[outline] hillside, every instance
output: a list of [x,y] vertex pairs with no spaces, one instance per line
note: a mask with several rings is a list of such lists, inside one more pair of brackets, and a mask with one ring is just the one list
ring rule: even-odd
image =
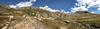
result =
[[100,20],[100,15],[98,14],[93,14],[86,11],[79,11],[75,13],[69,14],[62,13],[58,12],[49,12],[49,11],[37,8],[27,7],[17,9],[9,8],[4,7],[0,6],[0,29],[100,29],[100,22],[99,24]]

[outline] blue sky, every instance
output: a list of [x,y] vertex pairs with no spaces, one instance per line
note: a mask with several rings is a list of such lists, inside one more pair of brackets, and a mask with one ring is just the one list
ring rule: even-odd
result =
[[[75,0],[37,0],[37,2],[35,2],[33,6],[37,6],[38,7],[47,5],[51,8],[54,9],[63,9],[67,11],[68,10],[72,7],[74,6]],[[0,3],[5,3],[10,4],[14,4],[24,1],[30,1],[28,0],[0,0]]]
[[[32,3],[34,4],[32,6],[38,7],[42,7],[47,6],[53,9],[60,9],[58,10],[62,9],[66,11],[78,11],[75,9],[85,9],[81,11],[86,11],[88,9],[88,11],[94,13],[98,13],[99,15],[100,11],[97,10],[98,7],[94,6],[94,5],[90,7],[90,5],[89,8],[87,8],[88,6],[86,6],[90,4],[88,3],[87,2],[88,0],[35,0],[37,1]],[[0,3],[11,5],[15,5],[21,2],[26,2],[30,0],[0,0]],[[89,0],[90,1],[88,2],[92,3],[93,0]],[[85,3],[85,5],[83,4],[79,4],[81,3]],[[100,5],[100,4],[96,4],[96,5]],[[77,2],[77,6],[76,4]],[[98,1],[97,0],[97,2],[98,2]],[[79,5],[79,6],[78,7],[78,5]],[[82,7],[81,8],[81,6],[82,6]],[[83,6],[84,6],[84,7],[83,8]]]
[[35,3],[35,6],[45,6],[46,5],[53,9],[63,9],[67,11],[68,10],[72,7],[74,6],[75,1],[73,0],[43,0],[45,1],[40,1]]

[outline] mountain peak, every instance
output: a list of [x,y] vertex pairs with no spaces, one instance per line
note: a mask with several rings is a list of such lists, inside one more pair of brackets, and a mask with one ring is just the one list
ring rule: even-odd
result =
[[74,12],[77,13],[81,14],[84,13],[90,13],[87,11],[76,11],[78,12]]

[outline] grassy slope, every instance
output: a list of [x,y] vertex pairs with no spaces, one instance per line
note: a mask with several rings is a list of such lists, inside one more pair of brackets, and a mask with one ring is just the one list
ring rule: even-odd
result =
[[[39,9],[38,8],[30,8],[30,7],[21,8],[16,10],[16,9],[12,9],[12,8],[5,8],[5,7],[0,7],[0,28],[2,28],[7,25],[6,24],[9,24],[7,28],[13,27],[12,26],[16,26],[16,24],[20,24],[20,22],[22,22],[23,20],[27,20],[25,19],[26,17],[30,17],[31,18],[32,17],[34,19],[34,17],[37,17],[37,18],[35,18],[35,20],[39,21],[39,23],[42,23],[43,25],[46,26],[46,28],[48,28],[48,29],[62,29],[65,28],[65,29],[90,29],[90,28],[96,28],[98,26],[100,27],[99,25],[100,25],[99,21],[100,22],[100,15],[97,15],[97,14],[84,13],[84,14],[81,14],[81,15],[76,13],[76,14],[68,15],[69,14],[59,13],[59,12],[56,12],[54,13],[54,12],[50,12],[45,10]],[[15,16],[11,20],[9,20],[9,17],[6,16]],[[39,20],[38,18],[42,19],[42,20]],[[32,19],[29,19],[29,20],[32,20]],[[7,23],[7,22],[10,22],[10,23]],[[15,23],[12,23],[12,22],[15,22]],[[3,25],[1,25],[2,23]],[[87,24],[89,24],[88,26]],[[5,21],[7,21],[5,22]],[[93,25],[95,25],[93,26]],[[96,25],[98,25],[96,26]],[[89,27],[91,27],[89,28]],[[38,20],[37,20],[38,19]],[[8,20],[9,20],[9,21]],[[33,20],[34,21],[34,20]],[[26,21],[27,22],[27,21]],[[38,24],[38,23],[37,23]],[[40,25],[41,26],[41,25]],[[96,27],[95,26],[96,26]]]

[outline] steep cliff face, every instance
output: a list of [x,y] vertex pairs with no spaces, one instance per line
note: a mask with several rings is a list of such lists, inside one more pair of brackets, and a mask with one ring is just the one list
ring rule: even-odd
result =
[[2,7],[0,7],[0,11],[2,11],[2,13],[0,13],[0,29],[100,29],[100,22],[99,24],[100,20],[100,15],[98,14],[92,14],[85,11],[83,12],[80,11],[72,14],[68,14],[56,12],[51,12],[44,10],[36,8],[25,7],[25,8],[16,9],[8,8],[10,9],[6,8],[6,9]]

